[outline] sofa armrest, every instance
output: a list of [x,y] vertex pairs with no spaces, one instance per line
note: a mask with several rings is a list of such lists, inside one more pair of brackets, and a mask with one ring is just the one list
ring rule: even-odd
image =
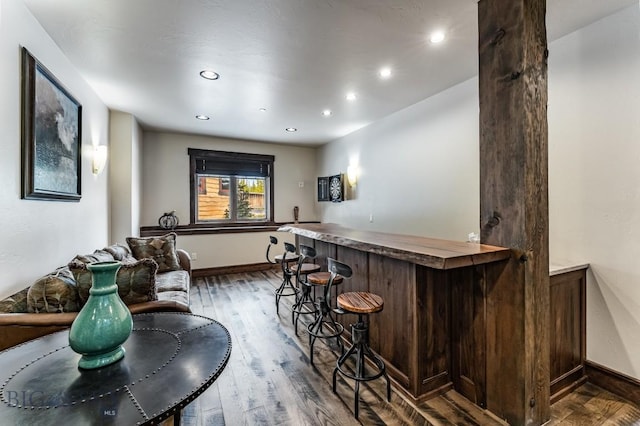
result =
[[1,351],[25,342],[31,340],[56,332],[68,329],[70,325],[64,326],[52,326],[30,325],[2,325],[0,328],[0,351]]
[[69,327],[77,316],[78,312],[68,312],[66,313],[14,313],[0,314],[0,327],[9,326],[58,326]]
[[129,305],[129,308],[132,314],[146,313],[151,312],[180,312],[191,313],[190,307],[181,302],[170,300],[155,300],[157,301],[152,301],[140,303]]
[[179,262],[182,269],[188,272],[191,277],[191,260],[190,256],[186,250],[182,249],[176,249],[178,257]]
[[[78,314],[77,312],[71,312],[67,313],[16,313],[0,314],[0,351],[27,341],[69,328]],[[166,300],[157,300],[129,305],[128,307],[132,314],[152,312],[191,312],[189,306],[178,301]]]
[[69,328],[78,313],[13,313],[0,315],[0,350],[4,350],[8,348],[30,340]]

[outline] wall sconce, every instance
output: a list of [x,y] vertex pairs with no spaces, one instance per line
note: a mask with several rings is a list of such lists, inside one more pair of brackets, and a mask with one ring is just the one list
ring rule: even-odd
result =
[[347,169],[347,181],[350,187],[355,187],[357,183],[358,174],[358,170],[357,166],[350,165]]
[[107,158],[107,146],[103,145],[99,145],[94,147],[93,157],[92,162],[92,170],[93,174],[97,176],[103,171],[106,164]]

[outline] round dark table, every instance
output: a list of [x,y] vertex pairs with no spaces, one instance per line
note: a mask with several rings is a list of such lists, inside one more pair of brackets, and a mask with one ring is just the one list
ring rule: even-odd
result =
[[160,312],[133,315],[134,330],[124,345],[126,353],[123,359],[111,365],[96,370],[80,370],[77,366],[80,356],[69,347],[67,330],[33,340],[0,352],[1,385],[0,425],[139,425],[156,424],[176,414],[179,422],[179,411],[207,389],[223,371],[231,353],[231,338],[225,327],[211,318],[183,313]]

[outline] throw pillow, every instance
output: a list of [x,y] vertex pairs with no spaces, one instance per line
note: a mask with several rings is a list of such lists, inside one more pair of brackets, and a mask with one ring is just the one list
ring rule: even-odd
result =
[[96,250],[91,254],[81,255],[77,255],[71,262],[78,262],[83,264],[99,262],[116,260],[112,254],[104,250]]
[[29,288],[28,287],[0,301],[0,313],[27,313],[27,296]]
[[158,272],[163,272],[177,270],[181,270],[176,249],[176,239],[177,235],[174,233],[170,233],[163,236],[143,238],[130,237],[126,238],[128,244],[134,257],[137,259],[149,258],[154,260],[158,265]]
[[130,254],[129,248],[125,246],[120,244],[114,244],[112,245],[104,248],[103,250],[107,252],[113,256],[114,260],[121,261],[127,256],[131,255]]
[[46,312],[50,313],[75,312],[79,311],[78,294],[74,278],[68,267],[63,267],[58,269],[54,272],[39,279],[29,287],[27,294],[27,311],[31,313],[37,313]]
[[[116,275],[116,283],[118,287],[118,293],[123,302],[128,305],[150,301],[157,300],[156,287],[156,281],[155,277],[158,266],[152,259],[144,259],[130,264],[122,264]],[[82,306],[85,304],[89,297],[92,284],[92,274],[85,265],[78,262],[73,262],[69,264],[77,284],[79,301]]]

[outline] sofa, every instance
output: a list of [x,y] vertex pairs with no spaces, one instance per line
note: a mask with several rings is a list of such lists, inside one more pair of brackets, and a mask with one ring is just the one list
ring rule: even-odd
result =
[[191,261],[187,252],[176,248],[176,233],[161,236],[144,238],[131,237],[126,239],[127,245],[115,244],[84,255],[77,255],[67,264],[38,279],[27,287],[0,301],[0,351],[26,341],[70,327],[77,314],[87,301],[92,280],[91,272],[87,268],[87,264],[105,261],[119,261],[121,266],[117,273],[116,280],[120,297],[133,314],[160,311],[190,312],[189,295],[191,280]]

